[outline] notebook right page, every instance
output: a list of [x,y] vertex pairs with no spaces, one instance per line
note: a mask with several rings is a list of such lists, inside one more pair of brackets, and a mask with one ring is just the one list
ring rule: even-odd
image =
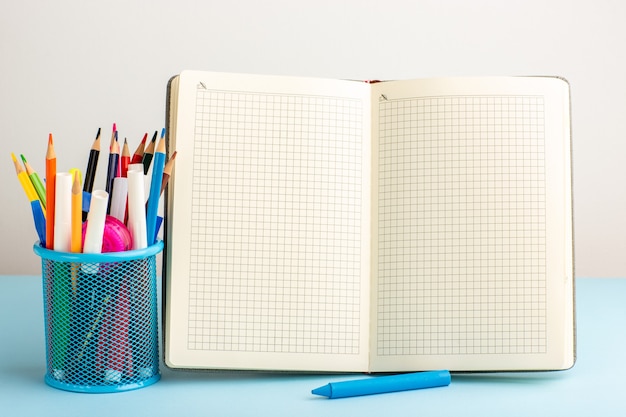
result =
[[569,87],[564,80],[551,77],[501,77],[440,79],[388,82],[373,85],[373,158],[372,339],[372,371],[401,371],[435,369],[466,371],[544,370],[570,368],[574,361],[573,253]]

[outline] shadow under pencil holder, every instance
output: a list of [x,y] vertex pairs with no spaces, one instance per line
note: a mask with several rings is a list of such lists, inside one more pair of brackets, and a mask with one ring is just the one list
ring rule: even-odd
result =
[[162,251],[164,243],[160,241],[146,249],[98,254],[84,254],[53,251],[34,245],[34,252],[41,257],[43,286],[46,351],[46,371],[45,382],[52,387],[73,392],[100,393],[118,392],[142,388],[160,380],[158,338],[158,318],[156,272],[156,255]]

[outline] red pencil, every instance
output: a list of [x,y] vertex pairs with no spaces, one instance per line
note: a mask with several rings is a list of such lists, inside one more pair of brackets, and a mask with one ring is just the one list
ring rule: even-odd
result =
[[141,142],[135,151],[132,157],[131,164],[135,164],[142,163],[143,155],[144,153],[145,143],[147,139],[148,133],[145,133]]
[[54,150],[52,134],[50,132],[46,157],[46,220],[46,249],[53,249],[54,235],[55,200],[56,166],[56,155]]
[[121,160],[121,176],[123,177],[127,177],[127,173],[129,164],[130,164],[131,160],[127,139],[125,137],[120,162]]

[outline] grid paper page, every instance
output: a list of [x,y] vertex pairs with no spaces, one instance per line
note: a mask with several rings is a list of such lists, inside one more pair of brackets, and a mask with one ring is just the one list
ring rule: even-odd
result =
[[546,283],[544,123],[543,97],[525,96],[447,96],[384,101],[380,103],[379,210],[378,326],[377,343],[379,355],[436,355],[541,353],[546,351]]
[[222,351],[358,354],[359,349],[359,285],[361,273],[361,103],[357,100],[301,95],[276,95],[263,93],[229,92],[198,88],[196,99],[196,113],[192,217],[192,251],[190,255],[189,322],[187,347],[191,350]]

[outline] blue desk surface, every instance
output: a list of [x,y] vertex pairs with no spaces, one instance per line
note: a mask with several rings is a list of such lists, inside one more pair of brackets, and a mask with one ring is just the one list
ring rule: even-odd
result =
[[626,279],[578,279],[576,288],[578,356],[577,364],[569,371],[546,373],[454,375],[449,387],[353,398],[330,400],[311,395],[310,390],[328,382],[355,378],[355,375],[286,375],[247,373],[209,373],[174,371],[162,367],[162,380],[152,386],[129,392],[110,394],[86,394],[66,392],[49,387],[44,383],[45,355],[40,277],[18,276],[0,276],[0,414],[6,416],[113,416],[117,415],[158,416],[244,416],[248,415],[297,416],[360,416],[402,415],[425,416],[556,416],[590,416],[600,413],[604,416],[626,416],[624,397],[626,366]]

